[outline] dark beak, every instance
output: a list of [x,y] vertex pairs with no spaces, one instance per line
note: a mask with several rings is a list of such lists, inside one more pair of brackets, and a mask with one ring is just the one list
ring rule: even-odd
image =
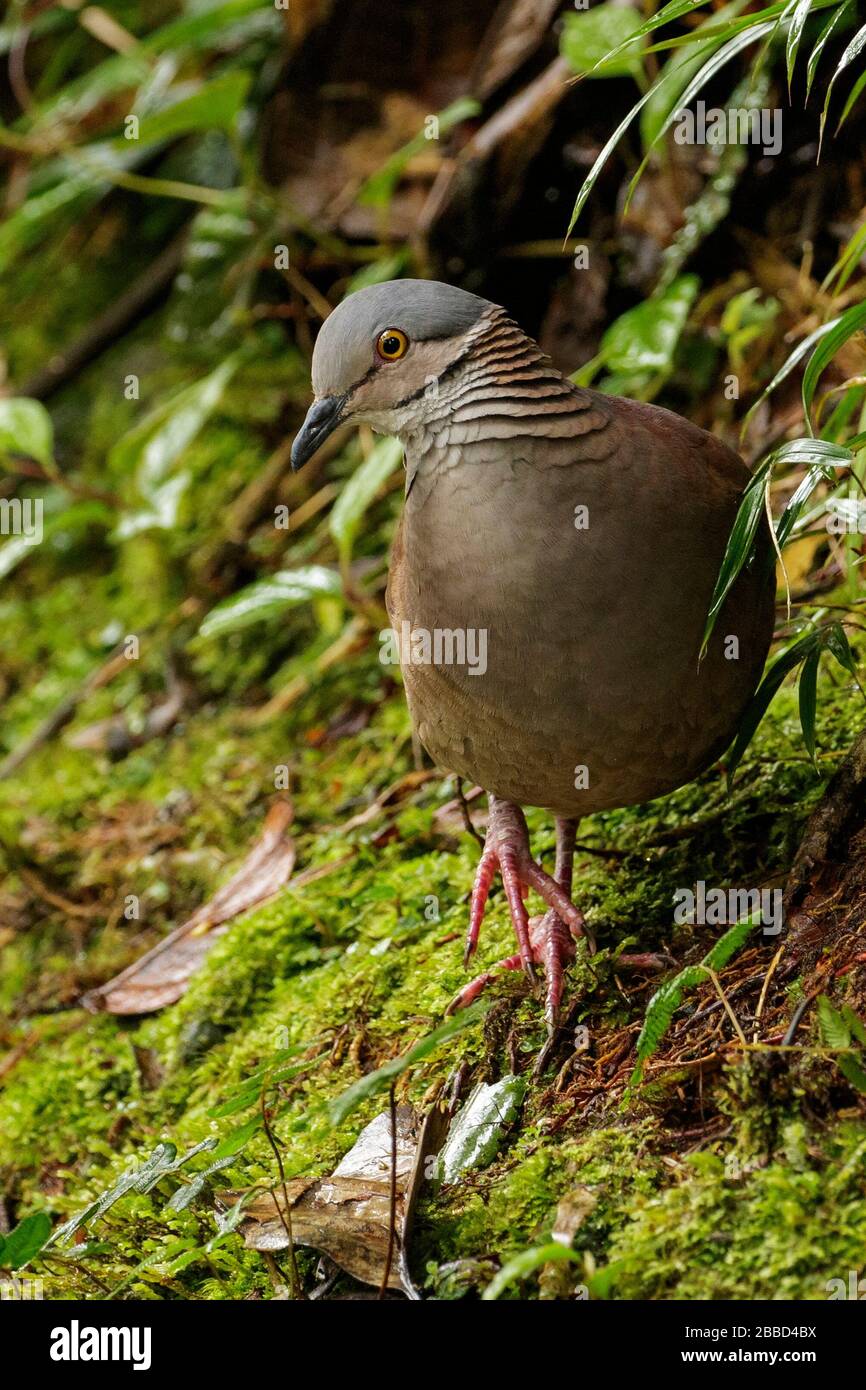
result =
[[301,428],[295,438],[291,452],[291,463],[293,470],[297,471],[309,460],[319,447],[330,435],[340,422],[342,410],[346,399],[345,395],[328,397],[314,402],[308,412]]

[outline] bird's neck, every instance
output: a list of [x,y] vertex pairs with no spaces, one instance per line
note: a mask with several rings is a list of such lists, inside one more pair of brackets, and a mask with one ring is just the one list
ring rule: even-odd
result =
[[490,441],[559,440],[584,432],[586,412],[591,409],[591,397],[558,371],[544,352],[498,307],[482,317],[466,334],[463,351],[420,397],[404,406],[399,420],[391,423],[391,431],[399,435],[409,456],[420,457],[434,450],[456,462],[458,456],[465,463],[483,455]]

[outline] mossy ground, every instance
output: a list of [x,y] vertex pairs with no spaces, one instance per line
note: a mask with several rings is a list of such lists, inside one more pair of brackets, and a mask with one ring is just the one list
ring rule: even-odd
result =
[[[277,352],[243,371],[218,416],[187,451],[194,499],[178,528],[117,543],[102,530],[53,540],[8,580],[1,601],[5,748],[15,748],[126,632],[142,633],[140,659],[79,707],[71,731],[122,711],[135,729],[161,691],[170,636],[182,635],[197,695],[178,726],[116,761],[55,735],[0,787],[0,834],[9,865],[2,894],[3,1091],[0,1097],[0,1185],[13,1220],[43,1207],[59,1220],[74,1214],[164,1139],[183,1150],[211,1135],[222,1141],[250,1115],[212,1116],[251,1072],[287,1046],[304,1045],[305,1068],[280,1090],[275,1123],[289,1175],[328,1173],[383,1101],[373,1098],[335,1129],[324,1102],[431,1030],[465,977],[459,957],[477,848],[466,833],[435,818],[454,785],[433,777],[354,830],[341,827],[415,765],[403,695],[378,661],[374,640],[314,680],[306,694],[262,725],[248,719],[327,638],[331,617],[303,610],[219,642],[192,638],[199,617],[224,590],[224,575],[201,579],[200,550],[219,536],[225,507],[257,473],[278,437],[285,391],[304,392],[300,362]],[[532,1083],[522,1116],[492,1166],[424,1199],[416,1228],[415,1269],[433,1296],[456,1297],[481,1288],[508,1256],[548,1239],[558,1203],[580,1188],[589,1208],[573,1239],[586,1264],[563,1280],[545,1271],[511,1293],[556,1298],[584,1279],[596,1295],[629,1298],[825,1298],[825,1281],[861,1267],[866,1236],[866,1134],[862,1110],[827,1062],[759,1053],[727,1060],[702,1092],[676,1076],[632,1094],[598,1092],[588,1108],[575,1107],[568,1073],[559,1071],[566,1049],[551,1072]],[[859,695],[840,676],[822,676],[817,774],[803,750],[794,698],[783,691],[745,761],[730,801],[719,768],[660,803],[594,818],[580,835],[626,857],[579,856],[575,892],[603,948],[592,968],[581,956],[570,977],[597,1059],[620,1029],[637,1029],[659,977],[621,977],[612,961],[625,941],[669,951],[678,964],[706,950],[712,930],[672,925],[672,890],[693,883],[780,883],[809,812],[860,723]],[[128,1196],[88,1231],[89,1244],[44,1261],[45,1296],[235,1298],[272,1292],[267,1266],[233,1234],[214,1241],[213,1188],[275,1182],[274,1156],[258,1128],[185,1212],[166,1210],[178,1177],[165,1178],[148,1196]],[[75,1004],[81,993],[122,968],[189,915],[245,856],[274,794],[275,767],[290,769],[299,870],[352,856],[322,877],[233,921],[180,1002],[143,1022],[88,1015]],[[62,465],[79,481],[123,491],[128,480],[103,476],[105,451],[133,416],[118,387],[134,347],[145,394],[190,378],[189,364],[162,361],[159,318],[58,398]],[[494,984],[490,1013],[401,1080],[399,1096],[421,1103],[463,1063],[474,1081],[530,1068],[545,1038],[541,1009],[517,974]],[[9,307],[9,335],[29,368],[72,289],[61,281],[51,315],[16,328],[27,302]],[[262,524],[233,563],[232,583],[285,562],[272,526]],[[510,952],[510,929],[500,893],[485,920],[479,968]],[[362,550],[381,557],[394,519],[393,495],[371,512]],[[541,812],[529,816],[537,850],[550,857],[553,825]],[[316,549],[304,532],[290,542],[295,563]],[[119,909],[129,893],[140,899],[140,917],[128,922]],[[768,967],[776,943],[758,944],[757,968]],[[722,1122],[702,1137],[690,1133],[714,1115]],[[183,1177],[213,1159],[202,1153]]]

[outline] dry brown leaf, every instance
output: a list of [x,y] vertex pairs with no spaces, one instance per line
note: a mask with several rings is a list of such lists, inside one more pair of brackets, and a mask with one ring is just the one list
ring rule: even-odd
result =
[[233,877],[186,922],[140,959],[108,982],[83,996],[81,1003],[93,1012],[102,1010],[121,1015],[148,1013],[172,1004],[183,995],[191,977],[218,938],[225,932],[230,921],[241,913],[273,896],[291,877],[295,859],[295,843],[287,833],[293,814],[291,804],[281,799],[269,809],[260,838]]
[[[381,1284],[387,1259],[391,1228],[391,1148],[390,1115],[387,1111],[376,1117],[364,1130],[329,1178],[296,1179],[287,1183],[294,1242],[317,1249],[357,1280],[376,1287]],[[289,1240],[279,1212],[286,1210],[281,1190],[256,1194],[246,1208],[247,1219],[241,1228],[247,1248],[269,1253],[285,1249]],[[397,1231],[404,1232],[407,1192],[415,1167],[419,1130],[417,1117],[411,1106],[401,1105],[396,1108],[397,1197],[395,1214]],[[396,1249],[389,1278],[389,1287],[398,1290],[403,1288]],[[219,1193],[219,1204],[227,1209],[244,1195],[237,1190]]]

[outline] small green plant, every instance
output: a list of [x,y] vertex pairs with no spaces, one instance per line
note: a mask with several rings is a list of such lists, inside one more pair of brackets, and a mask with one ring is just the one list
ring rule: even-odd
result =
[[832,1051],[834,1060],[842,1073],[853,1088],[862,1094],[866,1094],[866,1050],[866,1029],[860,1019],[848,1005],[843,1005],[841,1011],[836,1009],[825,994],[818,999],[818,1021],[820,1037],[825,1048]]

